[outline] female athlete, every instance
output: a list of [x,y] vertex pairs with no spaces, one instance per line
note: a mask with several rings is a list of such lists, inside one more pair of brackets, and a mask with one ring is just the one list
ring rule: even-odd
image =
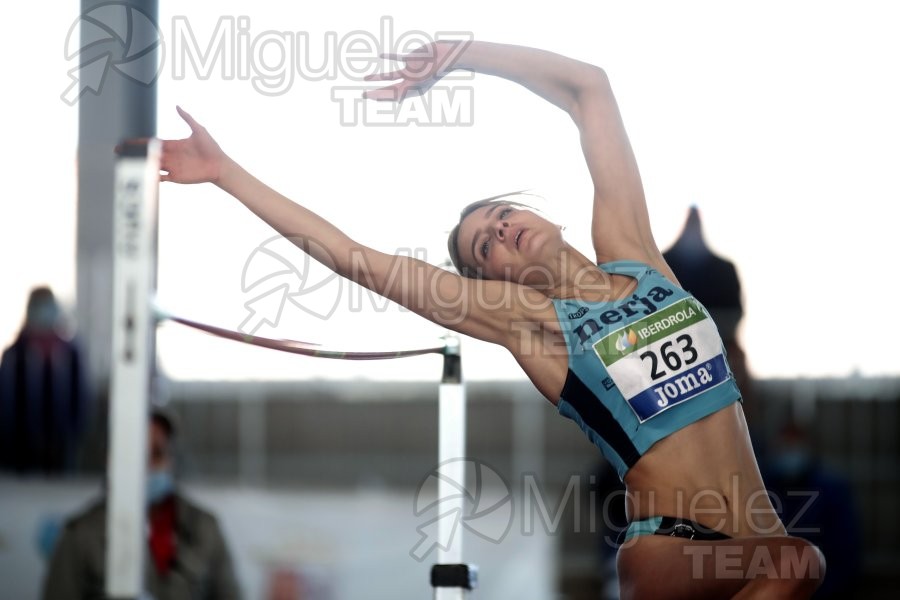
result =
[[716,329],[704,308],[679,284],[654,242],[639,172],[606,73],[600,68],[543,50],[475,41],[465,43],[437,42],[395,59],[404,65],[398,70],[368,78],[392,83],[365,93],[371,100],[394,102],[425,92],[450,70],[461,69],[502,77],[525,87],[568,113],[580,133],[583,154],[593,183],[592,257],[585,256],[564,240],[559,226],[506,196],[476,202],[465,209],[447,244],[458,275],[417,260],[376,251],[350,238],[334,225],[271,189],[230,159],[204,128],[179,108],[192,133],[187,139],[163,141],[162,180],[183,183],[212,182],[329,268],[442,326],[505,347],[537,388],[565,416],[575,420],[618,472],[627,488],[626,505],[629,522],[617,560],[622,598],[809,598],[824,576],[824,560],[814,545],[786,534],[766,492],[754,456],[737,389]]

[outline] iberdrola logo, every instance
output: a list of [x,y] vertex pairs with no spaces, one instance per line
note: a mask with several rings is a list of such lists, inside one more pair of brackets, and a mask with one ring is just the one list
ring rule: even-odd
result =
[[637,342],[637,335],[633,330],[629,329],[629,330],[616,339],[615,346],[616,350],[623,353],[633,347]]

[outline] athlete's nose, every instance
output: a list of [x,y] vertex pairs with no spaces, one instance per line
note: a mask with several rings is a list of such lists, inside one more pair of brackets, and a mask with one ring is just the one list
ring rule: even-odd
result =
[[497,225],[495,232],[498,239],[502,241],[505,239],[509,225],[509,223],[505,221],[500,221]]

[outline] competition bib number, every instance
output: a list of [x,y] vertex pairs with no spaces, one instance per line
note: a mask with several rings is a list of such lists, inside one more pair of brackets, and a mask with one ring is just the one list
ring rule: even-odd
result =
[[643,422],[664,411],[728,380],[730,376],[722,351],[718,331],[699,303],[694,298],[686,298],[610,334],[593,344],[594,350],[639,420]]

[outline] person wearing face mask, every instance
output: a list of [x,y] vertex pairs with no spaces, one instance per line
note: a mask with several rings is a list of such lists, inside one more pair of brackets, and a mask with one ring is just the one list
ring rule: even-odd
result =
[[[237,599],[241,597],[228,548],[216,517],[187,499],[177,487],[173,473],[172,443],[175,430],[173,419],[164,411],[155,408],[150,418],[148,467],[146,483],[147,519],[147,545],[143,587],[154,600]],[[106,507],[104,501],[100,500],[67,523],[52,555],[43,590],[43,600],[75,600],[104,597],[105,571]]]
[[857,501],[850,481],[846,475],[826,463],[816,452],[810,432],[791,418],[782,425],[773,441],[771,451],[762,465],[768,489],[789,532],[810,541],[820,548],[829,564],[823,583],[814,596],[814,600],[821,600],[853,597],[861,574],[862,536],[862,525]]
[[38,473],[56,475],[72,470],[81,436],[87,420],[89,397],[82,353],[75,339],[64,335],[62,312],[54,294],[49,287],[38,287],[31,290],[23,325],[14,343],[4,351],[0,363],[0,469],[22,475]]

